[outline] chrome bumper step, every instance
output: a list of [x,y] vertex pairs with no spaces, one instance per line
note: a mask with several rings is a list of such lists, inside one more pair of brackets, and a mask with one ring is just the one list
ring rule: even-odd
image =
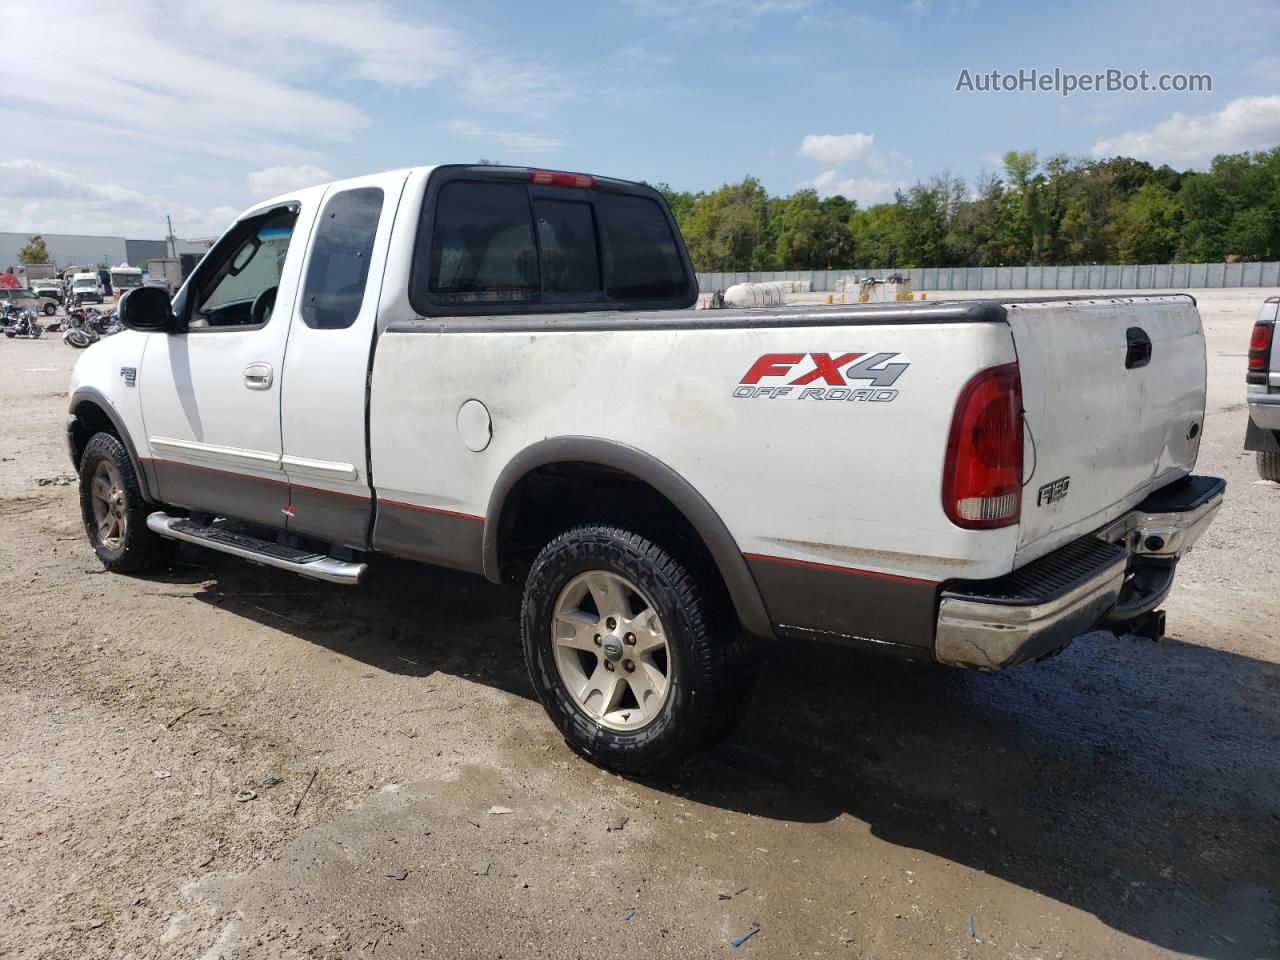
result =
[[342,585],[358,585],[367,570],[367,564],[339,560],[317,553],[275,543],[214,525],[199,524],[189,519],[172,517],[161,511],[148,515],[147,527],[160,536],[194,544],[254,562],[299,574],[308,577]]
[[[1098,628],[1118,633],[1131,626],[1162,635],[1164,621],[1154,610],[1168,597],[1178,561],[1207,530],[1224,499],[1225,481],[1214,477],[1190,476],[1170,484],[1151,495],[1114,522],[1004,576],[986,581],[955,580],[944,584],[939,596],[934,654],[939,662],[985,670],[998,670],[1052,653],[1079,635]],[[1150,627],[1154,617],[1159,629]]]

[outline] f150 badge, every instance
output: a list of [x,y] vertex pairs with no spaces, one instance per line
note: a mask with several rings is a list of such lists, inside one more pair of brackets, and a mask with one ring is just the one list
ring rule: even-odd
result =
[[1040,486],[1038,491],[1037,502],[1037,507],[1050,505],[1064,499],[1068,493],[1070,477],[1066,476]]
[[898,353],[888,352],[869,354],[848,352],[834,356],[827,353],[775,353],[762,355],[751,365],[733,392],[734,398],[755,398],[870,402],[890,402],[897,398],[898,390],[891,388],[910,365],[910,360]]

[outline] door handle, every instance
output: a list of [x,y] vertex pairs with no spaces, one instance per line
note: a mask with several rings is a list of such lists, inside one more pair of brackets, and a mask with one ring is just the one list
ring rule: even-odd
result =
[[265,390],[270,388],[273,382],[273,373],[271,365],[265,362],[255,362],[246,366],[243,372],[244,384],[248,389],[259,390]]

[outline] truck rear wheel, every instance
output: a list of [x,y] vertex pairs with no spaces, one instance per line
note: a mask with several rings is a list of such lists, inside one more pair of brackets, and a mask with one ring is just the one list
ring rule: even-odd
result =
[[721,614],[710,586],[674,554],[640,534],[612,525],[581,525],[561,534],[544,548],[533,563],[524,591],[522,629],[525,657],[538,698],[571,747],[594,762],[625,773],[650,773],[669,769],[724,738],[746,708],[754,672],[753,650],[732,618]]
[[1261,478],[1275,482],[1280,482],[1280,453],[1259,451],[1256,455],[1257,459],[1257,469]]
[[168,542],[148,529],[146,521],[149,510],[143,498],[132,463],[122,442],[112,434],[101,432],[94,435],[86,446],[80,462],[80,496],[82,515],[89,542],[105,567],[114,573],[136,573],[151,567],[166,555]]

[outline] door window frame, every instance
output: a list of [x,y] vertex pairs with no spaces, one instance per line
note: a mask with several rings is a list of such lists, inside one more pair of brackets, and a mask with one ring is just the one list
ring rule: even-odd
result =
[[[197,298],[203,291],[203,287],[219,269],[228,257],[232,256],[250,233],[261,228],[263,222],[284,212],[292,212],[295,218],[295,230],[302,205],[296,201],[288,201],[254,211],[234,223],[201,259],[173,301],[172,308],[177,324],[176,335],[241,333],[260,331],[269,325],[279,311],[273,309],[270,317],[264,323],[191,328],[190,315]],[[290,248],[298,237],[290,236]]]

